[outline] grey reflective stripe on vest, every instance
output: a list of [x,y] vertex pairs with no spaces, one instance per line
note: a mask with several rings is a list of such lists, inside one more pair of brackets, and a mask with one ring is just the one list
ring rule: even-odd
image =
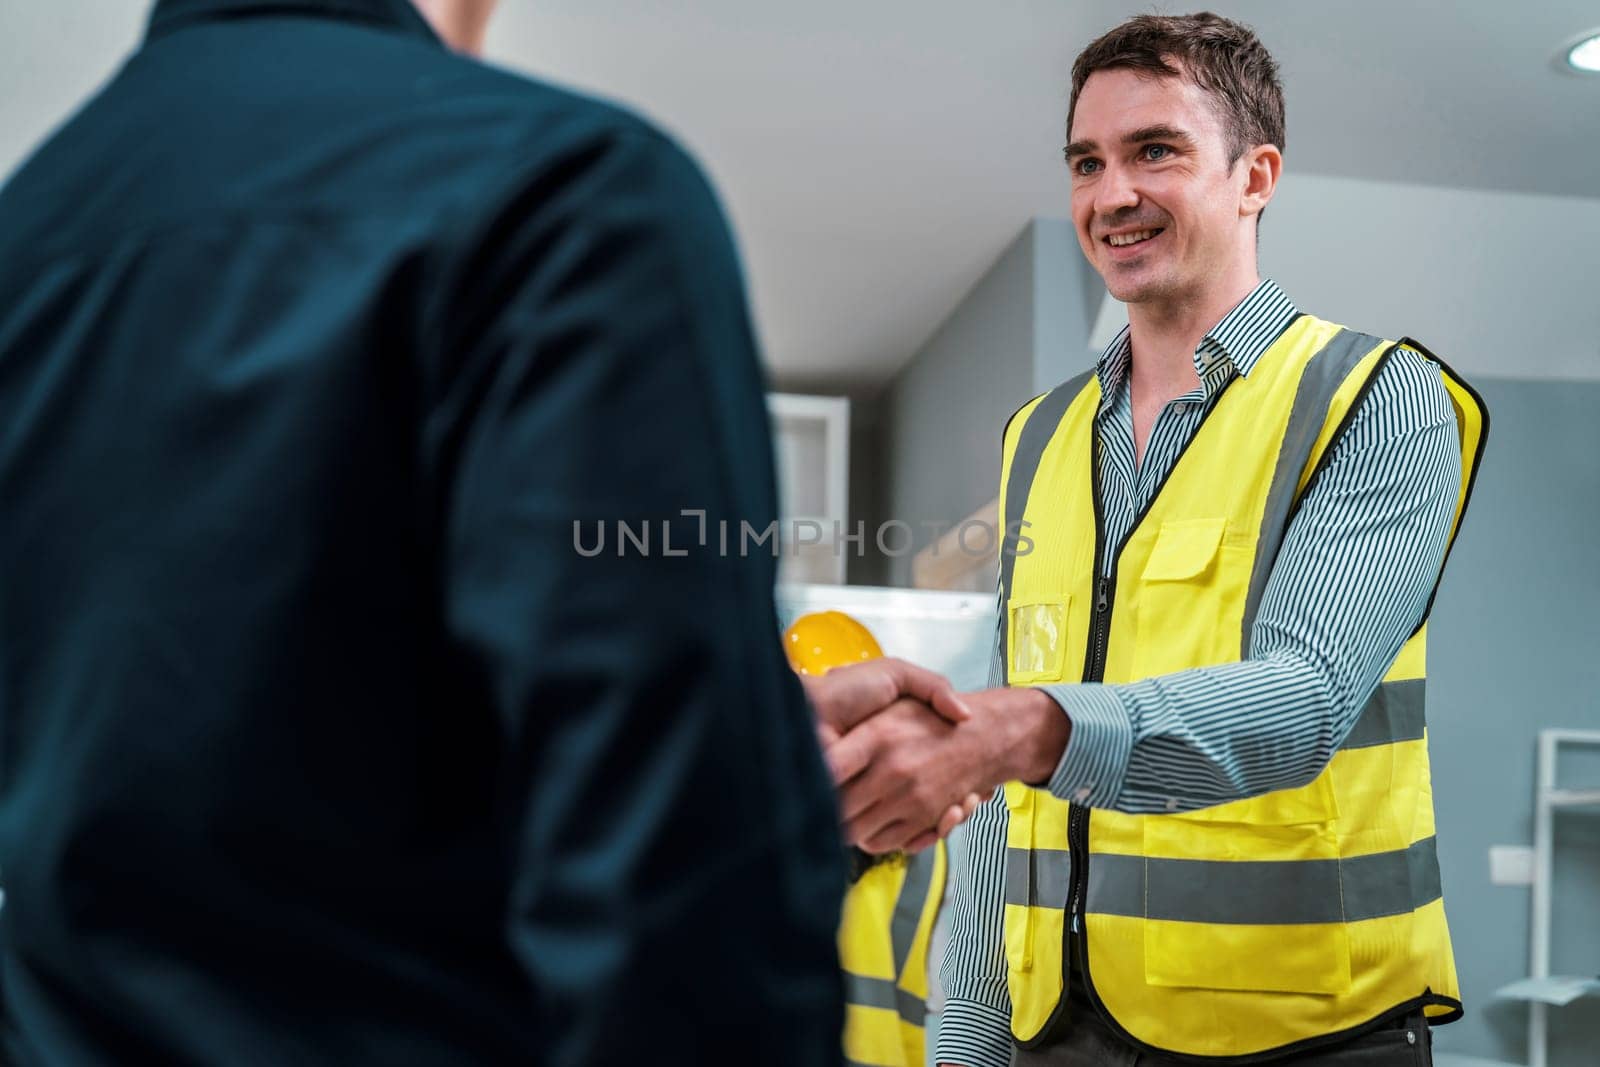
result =
[[[903,975],[913,949],[917,931],[932,883],[936,859],[935,848],[929,848],[906,858],[906,869],[895,903],[890,927],[894,972],[897,978]],[[925,1000],[899,986],[897,980],[865,977],[846,970],[846,1001],[855,1005],[893,1010],[906,1022],[919,1026],[925,1025],[927,1009]]]
[[1361,358],[1382,344],[1384,340],[1343,328],[1305,364],[1299,383],[1267,496],[1243,618],[1241,658],[1249,659],[1251,634],[1264,590],[1286,532],[1286,525],[1296,497],[1300,477],[1326,421],[1334,396]]
[[1271,925],[1347,923],[1412,912],[1442,896],[1435,838],[1430,837],[1403,849],[1343,859],[1288,862],[1175,860],[1095,853],[1086,904],[1087,913],[1212,924]]
[[1070,853],[1063,850],[1032,850],[1021,848],[1008,848],[1006,854],[1004,902],[1008,904],[1044,907],[1063,911],[1067,905],[1070,883]]
[[1002,528],[1000,559],[1001,614],[1000,627],[1001,664],[1009,666],[1009,622],[1007,614],[1023,517],[1028,496],[1043,455],[1067,410],[1097,372],[1091,368],[1052,390],[1039,401],[1020,430],[1005,487],[1005,514],[1001,516]]
[[924,1027],[926,1023],[927,1006],[925,1000],[901,988],[897,988],[896,994],[897,1000],[896,1008],[899,1015],[904,1021],[919,1027]]
[[892,1010],[898,1010],[898,988],[895,982],[887,979],[871,978],[846,971],[845,978],[847,1002],[854,1005]]
[[910,957],[933,877],[936,849],[932,847],[907,857],[907,865],[901,888],[894,907],[891,929],[895,974],[902,975]]
[[872,978],[845,972],[845,995],[847,1003],[857,1006],[893,1011],[904,1021],[920,1027],[925,1026],[927,1010],[925,1000],[901,988],[894,982],[887,979]]
[[1425,683],[1423,679],[1410,679],[1381,683],[1375,690],[1350,733],[1341,746],[1342,750],[1365,748],[1408,741],[1421,740],[1425,735]]

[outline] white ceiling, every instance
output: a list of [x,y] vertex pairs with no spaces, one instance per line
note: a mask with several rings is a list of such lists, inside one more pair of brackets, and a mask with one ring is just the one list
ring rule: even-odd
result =
[[[787,385],[859,390],[883,381],[918,347],[1031,216],[1064,216],[1067,187],[1060,157],[1070,60],[1094,35],[1148,4],[1086,0],[505,0],[489,43],[494,60],[627,102],[679,135],[709,168],[733,217],[743,248],[767,358]],[[1600,23],[1595,0],[1424,2],[1420,0],[1211,0],[1210,8],[1253,24],[1282,65],[1288,98],[1287,167],[1293,172],[1600,198],[1600,79],[1560,74],[1551,62],[1561,42]],[[140,0],[0,0],[0,171],[12,163],[136,44],[148,5]]]
[[[1065,216],[1067,189],[1060,157],[1071,60],[1094,36],[1150,3],[1063,0],[678,0],[510,0],[495,30],[490,52],[502,61],[627,101],[687,140],[711,171],[737,224],[769,362],[785,385],[859,390],[885,380],[914,352],[1031,216]],[[1214,0],[1205,6],[1253,25],[1282,67],[1288,103],[1287,167],[1292,171],[1473,188],[1600,197],[1600,80],[1559,73],[1551,62],[1560,43],[1600,22],[1595,0],[1427,2],[1423,0]]]

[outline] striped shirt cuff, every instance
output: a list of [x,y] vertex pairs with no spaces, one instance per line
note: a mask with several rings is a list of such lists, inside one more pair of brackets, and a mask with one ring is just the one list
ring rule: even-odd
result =
[[1123,787],[1134,743],[1133,723],[1127,708],[1112,688],[1095,684],[1072,684],[1040,687],[1062,707],[1072,724],[1069,740],[1060,762],[1047,783],[1048,790],[1058,798],[1089,807],[1108,808],[1114,804]]
[[1011,1058],[1012,1045],[1008,1012],[977,1001],[952,998],[946,1001],[945,1009],[939,1018],[935,1064],[956,1064],[962,1067],[1007,1067]]

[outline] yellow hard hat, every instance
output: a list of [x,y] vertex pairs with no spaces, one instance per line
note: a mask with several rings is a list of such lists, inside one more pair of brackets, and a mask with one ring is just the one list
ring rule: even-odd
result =
[[869,630],[851,615],[837,611],[824,611],[806,614],[796,619],[784,632],[783,643],[791,667],[802,675],[823,675],[830,669],[883,656],[882,650]]

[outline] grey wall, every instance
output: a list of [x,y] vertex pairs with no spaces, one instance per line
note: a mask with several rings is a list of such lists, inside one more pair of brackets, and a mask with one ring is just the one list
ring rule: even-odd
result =
[[[956,521],[963,518],[992,496],[998,476],[998,436],[1011,409],[1032,394],[1034,236],[1031,224],[1021,233],[894,380],[884,394],[884,516],[913,524],[917,549],[930,542],[932,533],[919,525],[924,520]],[[910,585],[911,558],[902,555],[887,562],[886,574],[889,585]]]
[[[1022,403],[1087,365],[1086,342],[1105,291],[1078,251],[1070,223],[1039,218],[1029,223],[896,377],[882,396],[883,422],[880,480],[883,517],[912,523],[917,549],[931,542],[932,531],[918,525],[924,521],[959,522],[998,493],[1000,437],[1007,419]],[[910,585],[910,555],[889,559],[882,572],[890,585]]]
[[[1541,727],[1600,729],[1600,630],[1595,613],[1600,590],[1600,459],[1600,384],[1487,380],[1476,383],[1490,407],[1492,426],[1485,462],[1430,623],[1429,720],[1441,857],[1447,905],[1468,1012],[1465,1019],[1439,1031],[1437,1048],[1525,1063],[1526,1007],[1489,998],[1495,988],[1527,973],[1529,890],[1489,885],[1487,851],[1490,845],[1531,843],[1535,735]],[[1551,968],[1558,973],[1600,974],[1600,814],[1571,814],[1557,820],[1556,938]],[[1600,1000],[1552,1010],[1552,1066],[1594,1065],[1600,1042]],[[1591,760],[1589,784],[1600,785],[1600,768]]]
[[[1043,392],[1081,372],[1092,362],[1086,353],[1086,340],[1102,304],[1109,297],[1099,276],[1087,264],[1081,252],[1073,224],[1059,219],[1035,219],[1030,228],[1034,241],[1034,372],[1029,397]],[[1020,397],[1010,404],[1012,411],[1027,398]]]
[[[1307,311],[1376,335],[1416,337],[1463,373],[1523,379],[1595,380],[1600,367],[1600,301],[1594,298],[1600,267],[1600,199],[1473,191],[1287,173],[1261,226],[1261,270],[1279,282]],[[1093,336],[1101,347],[1127,318],[1122,307],[1109,299]]]

